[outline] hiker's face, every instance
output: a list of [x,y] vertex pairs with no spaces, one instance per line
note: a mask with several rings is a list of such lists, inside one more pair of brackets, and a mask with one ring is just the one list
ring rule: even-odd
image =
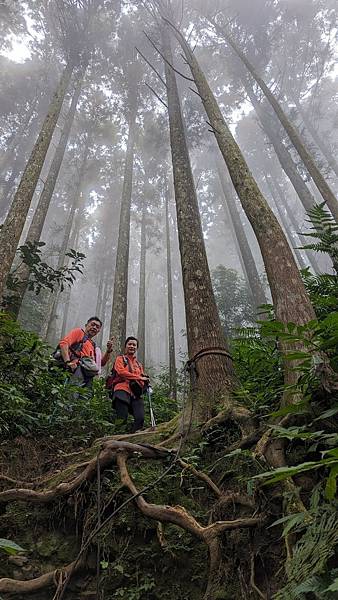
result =
[[88,322],[85,328],[85,332],[86,332],[88,336],[93,337],[98,334],[101,329],[101,324],[97,321],[95,320]]
[[135,340],[129,340],[126,345],[125,348],[125,353],[130,355],[134,355],[136,353],[137,349],[137,341]]

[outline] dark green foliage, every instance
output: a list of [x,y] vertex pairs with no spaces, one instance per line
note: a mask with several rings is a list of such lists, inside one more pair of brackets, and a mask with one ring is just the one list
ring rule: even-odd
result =
[[4,303],[9,309],[15,304],[17,296],[20,292],[22,282],[20,278],[20,266],[23,264],[29,267],[30,276],[27,290],[34,291],[36,295],[40,294],[41,290],[47,289],[52,292],[59,287],[61,292],[66,285],[72,286],[76,279],[76,273],[82,274],[83,270],[83,262],[85,255],[72,249],[65,255],[71,259],[70,265],[63,266],[59,269],[55,269],[50,265],[42,260],[41,255],[41,248],[45,246],[45,242],[27,243],[19,247],[17,252],[19,259],[19,264],[10,274],[7,280],[7,288],[8,294],[4,299]]
[[234,269],[229,269],[220,264],[211,274],[214,294],[222,325],[227,336],[233,336],[236,328],[248,326],[254,324],[255,320],[254,316],[256,311],[255,310],[249,288],[245,282]]
[[235,391],[235,395],[238,402],[255,412],[270,412],[273,407],[278,407],[283,391],[283,382],[282,359],[278,347],[278,341],[275,335],[264,334],[259,326],[250,328],[244,328],[238,331],[238,336],[231,343],[231,350],[239,383]]
[[308,218],[307,221],[311,223],[310,232],[303,233],[303,235],[316,238],[319,242],[309,244],[303,247],[306,249],[310,249],[319,252],[327,253],[331,259],[336,273],[338,273],[338,224],[337,224],[329,211],[325,209],[325,201],[324,203],[315,205],[311,210],[307,211]]

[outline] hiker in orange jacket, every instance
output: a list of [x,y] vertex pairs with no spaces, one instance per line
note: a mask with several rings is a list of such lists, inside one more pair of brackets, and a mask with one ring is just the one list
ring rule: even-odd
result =
[[[65,366],[70,370],[73,376],[70,381],[86,387],[91,387],[93,376],[99,374],[102,366],[106,365],[113,348],[113,340],[108,341],[105,353],[101,357],[101,352],[92,339],[100,332],[102,326],[102,322],[97,316],[89,318],[84,328],[76,328],[68,332],[60,341],[58,346]],[[81,359],[91,359],[87,363]],[[90,361],[93,363],[90,368]],[[97,368],[95,373],[95,364]]]
[[124,354],[116,357],[113,369],[116,375],[116,383],[114,384],[113,403],[118,418],[127,421],[129,411],[133,415],[134,419],[132,427],[132,432],[137,431],[143,427],[144,421],[144,404],[141,395],[149,381],[149,377],[144,374],[143,367],[136,359],[136,354],[138,346],[138,342],[137,338],[131,336],[126,339],[124,351]]

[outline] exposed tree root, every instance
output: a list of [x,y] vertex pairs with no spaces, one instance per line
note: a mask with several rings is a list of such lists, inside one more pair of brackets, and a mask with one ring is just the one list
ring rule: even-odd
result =
[[181,459],[179,459],[178,462],[184,469],[184,470],[188,470],[192,472],[197,478],[205,482],[218,498],[222,496],[222,492],[218,486],[214,483],[208,475],[203,472],[196,469],[191,465],[187,463]]
[[56,569],[40,576],[40,577],[33,579],[24,581],[7,578],[0,579],[0,593],[24,594],[28,594],[39,591],[46,588],[54,586],[57,587],[61,577],[62,579],[70,573],[80,571],[85,565],[86,560],[84,560],[76,562],[75,561],[66,566],[62,567],[62,569]]
[[[215,596],[215,592],[218,588],[220,576],[221,553],[219,537],[226,531],[243,528],[255,527],[263,522],[263,516],[249,517],[227,521],[219,521],[203,526],[186,511],[184,507],[178,506],[174,507],[170,506],[157,505],[149,503],[139,494],[135,499],[135,503],[144,515],[161,523],[168,522],[176,525],[184,529],[202,541],[208,546],[209,552],[209,574],[207,588],[204,596],[204,600],[213,600]],[[117,452],[117,462],[120,472],[122,482],[135,497],[139,493],[127,469],[127,454],[122,450]]]
[[97,463],[99,462],[100,472],[107,467],[114,461],[116,451],[121,448],[130,454],[138,454],[148,458],[163,458],[173,451],[147,444],[134,444],[124,441],[110,441],[103,444],[102,448],[98,455],[91,460],[83,471],[69,482],[63,482],[45,491],[39,491],[28,488],[13,488],[0,493],[0,502],[5,502],[15,500],[22,500],[34,503],[49,503],[61,497],[71,494],[79,488],[82,483],[86,481],[90,482],[97,476]]

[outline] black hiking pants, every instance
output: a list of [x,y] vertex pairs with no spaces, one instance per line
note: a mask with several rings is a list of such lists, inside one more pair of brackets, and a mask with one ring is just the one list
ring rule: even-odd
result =
[[128,416],[129,413],[133,415],[134,421],[132,425],[131,432],[135,432],[143,428],[144,422],[144,403],[142,398],[137,399],[130,395],[124,391],[118,391],[114,393],[113,402],[113,408],[115,409],[117,417],[123,421],[127,422]]

